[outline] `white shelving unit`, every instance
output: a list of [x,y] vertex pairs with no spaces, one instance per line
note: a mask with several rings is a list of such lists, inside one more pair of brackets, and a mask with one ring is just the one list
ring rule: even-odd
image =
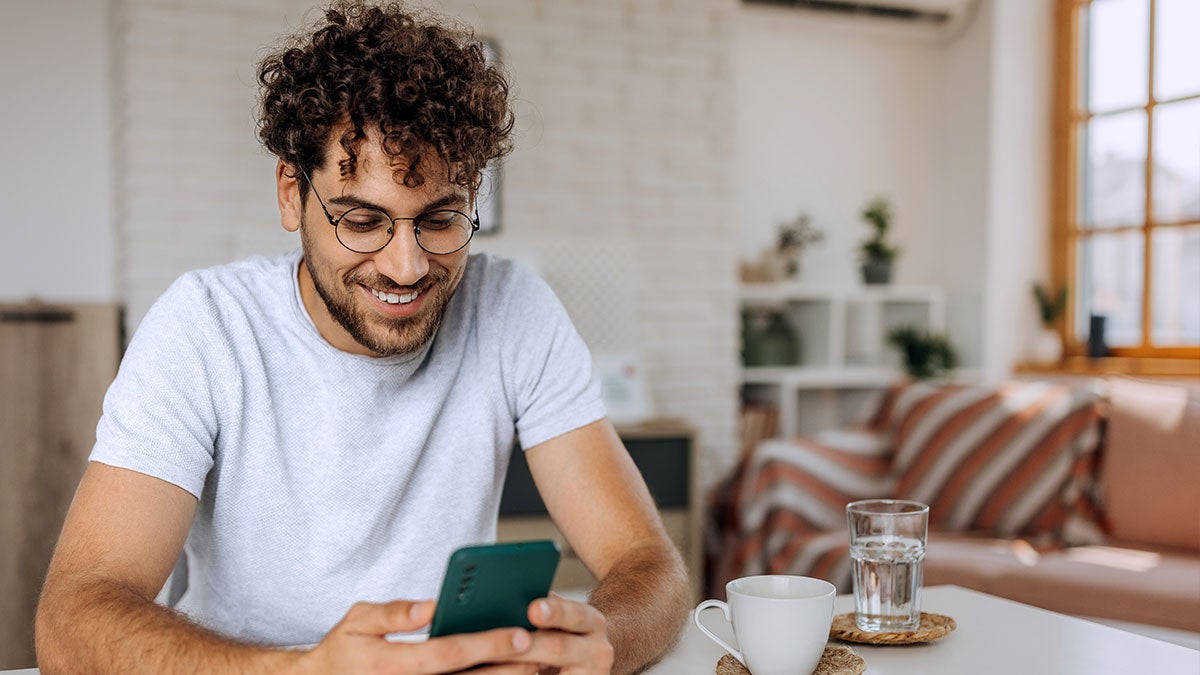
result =
[[902,379],[899,357],[886,344],[886,334],[895,327],[908,326],[931,332],[945,331],[945,302],[943,289],[934,286],[890,285],[839,288],[795,283],[774,284],[743,284],[739,295],[742,310],[781,311],[787,319],[800,340],[800,363],[787,366],[744,367],[741,372],[742,399],[769,402],[779,406],[779,431],[784,437],[839,423],[856,414],[864,403],[863,395],[875,393]]

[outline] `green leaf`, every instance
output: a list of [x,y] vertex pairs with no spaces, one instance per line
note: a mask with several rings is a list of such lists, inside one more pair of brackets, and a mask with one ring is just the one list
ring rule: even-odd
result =
[[1063,286],[1052,298],[1048,291],[1040,284],[1034,284],[1033,292],[1039,311],[1043,326],[1050,327],[1062,316],[1066,309],[1069,297],[1068,286]]
[[906,372],[915,379],[925,379],[942,375],[948,373],[958,366],[958,355],[945,335],[924,333],[913,327],[897,327],[889,332],[887,337],[888,343],[900,350],[903,357]]

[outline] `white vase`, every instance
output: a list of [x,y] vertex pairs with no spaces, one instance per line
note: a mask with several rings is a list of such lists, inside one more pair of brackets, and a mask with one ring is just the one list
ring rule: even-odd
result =
[[1063,355],[1063,345],[1062,340],[1058,332],[1052,328],[1042,327],[1034,337],[1030,351],[1030,358],[1034,363],[1042,365],[1054,365],[1060,363]]

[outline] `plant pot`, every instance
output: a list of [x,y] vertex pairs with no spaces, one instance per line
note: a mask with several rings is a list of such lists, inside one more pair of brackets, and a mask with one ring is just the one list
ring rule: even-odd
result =
[[741,328],[742,364],[749,367],[757,365],[761,362],[760,351],[761,333],[763,329],[762,320],[751,312],[743,311],[741,319]]
[[790,280],[795,274],[789,274],[789,258],[783,254],[777,251],[771,250],[763,254],[761,263],[768,282],[784,282]]
[[1052,328],[1042,327],[1034,337],[1030,350],[1030,358],[1033,363],[1041,365],[1056,365],[1061,362],[1063,354],[1063,344],[1059,333]]
[[749,316],[744,319],[743,338],[743,360],[746,366],[781,366],[794,365],[799,362],[799,338],[785,317],[776,311],[759,317]]
[[869,284],[886,284],[891,282],[892,266],[892,260],[872,259],[863,263],[861,267],[864,283]]

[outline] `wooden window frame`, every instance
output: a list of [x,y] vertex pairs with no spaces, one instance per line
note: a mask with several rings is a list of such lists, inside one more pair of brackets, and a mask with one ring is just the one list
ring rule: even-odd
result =
[[[1077,124],[1087,122],[1093,115],[1080,104],[1081,29],[1078,8],[1091,5],[1093,0],[1058,0],[1056,10],[1055,80],[1053,132],[1053,180],[1052,189],[1051,278],[1056,288],[1068,287],[1076,289],[1076,240],[1090,235],[1086,229],[1078,226],[1078,143]],[[1200,219],[1171,223],[1157,223],[1153,212],[1152,179],[1154,109],[1158,104],[1192,99],[1196,96],[1159,101],[1154,98],[1155,21],[1156,0],[1149,0],[1149,63],[1147,104],[1141,107],[1146,112],[1147,152],[1145,172],[1145,210],[1143,224],[1100,230],[1104,233],[1140,231],[1143,237],[1142,342],[1138,347],[1112,347],[1113,356],[1126,358],[1181,358],[1200,359],[1200,345],[1160,347],[1151,345],[1152,254],[1152,232],[1156,229],[1200,225]],[[1075,318],[1080,300],[1077,293],[1071,292],[1067,310],[1058,325],[1068,357],[1086,355],[1086,345],[1076,339]]]

